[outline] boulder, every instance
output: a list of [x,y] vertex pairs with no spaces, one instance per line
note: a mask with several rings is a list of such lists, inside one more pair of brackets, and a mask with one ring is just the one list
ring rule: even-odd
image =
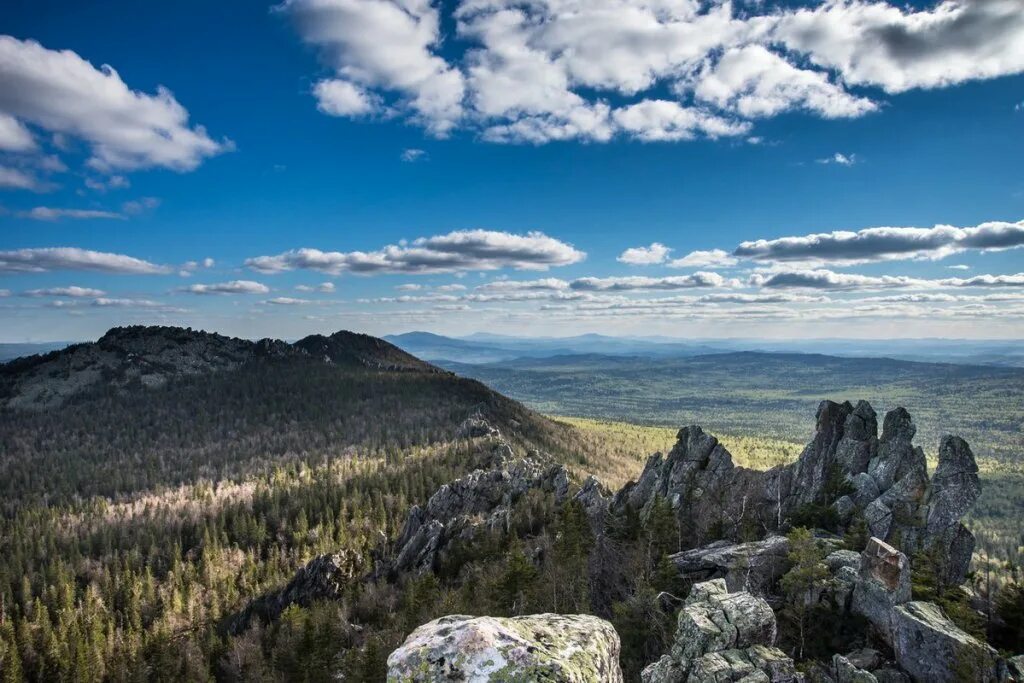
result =
[[622,675],[619,665],[620,641],[612,625],[594,616],[541,614],[513,618],[446,616],[418,627],[387,659],[389,683],[428,683],[454,681],[473,683],[516,681],[558,681],[568,683],[621,683]]
[[642,670],[643,683],[716,683],[720,681],[746,681],[783,682],[804,680],[795,670],[792,660],[773,646],[776,635],[775,616],[767,602],[746,592],[729,593],[724,578],[694,585],[679,615],[675,638],[669,652]]
[[846,657],[836,654],[832,660],[832,674],[836,683],[877,683],[877,678],[871,673],[859,667],[853,663]]
[[1007,677],[1006,666],[994,649],[963,631],[950,621],[935,604],[924,602],[908,602],[893,609],[892,645],[898,665],[916,682],[941,683],[960,681],[976,681],[980,683],[1005,681]]
[[910,564],[906,556],[880,539],[872,537],[861,555],[858,580],[854,590],[851,609],[855,613],[865,617],[888,641],[891,637],[893,608],[911,600],[911,587]]
[[774,535],[759,541],[744,543],[736,543],[724,540],[715,542],[702,547],[670,555],[669,559],[677,568],[681,576],[690,581],[703,581],[722,577],[730,591],[747,591],[754,594],[767,593],[775,583],[789,568],[787,557],[789,550],[789,543],[786,537]]

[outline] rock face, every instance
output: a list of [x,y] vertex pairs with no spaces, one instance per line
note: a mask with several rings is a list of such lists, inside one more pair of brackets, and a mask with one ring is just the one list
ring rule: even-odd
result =
[[622,675],[619,665],[620,641],[613,627],[607,621],[588,615],[567,615],[542,614],[511,618],[447,616],[418,627],[388,659],[388,683],[426,683],[454,681],[474,683],[517,681],[555,681],[567,683],[621,683]]
[[678,618],[678,628],[670,652],[642,671],[643,683],[714,683],[730,681],[785,683],[805,680],[795,670],[793,661],[773,645],[776,635],[776,620],[771,608],[764,600],[744,592],[729,593],[723,578],[694,585]]
[[865,550],[861,555],[858,580],[854,590],[851,611],[867,618],[884,637],[891,640],[893,612],[895,607],[909,601],[911,597],[911,576],[910,563],[905,555],[886,543],[876,538],[871,538]]
[[789,543],[787,537],[774,535],[759,541],[738,544],[723,540],[698,548],[673,554],[668,557],[679,571],[681,577],[694,582],[718,578],[723,578],[729,591],[745,591],[755,594],[765,593],[788,569]]
[[229,632],[235,635],[244,631],[257,619],[265,622],[274,620],[287,608],[292,605],[307,606],[316,600],[341,598],[346,588],[362,574],[362,562],[357,554],[344,550],[336,553],[319,555],[304,566],[286,586],[279,590],[264,595],[250,603],[244,610],[231,618],[226,625]]
[[419,574],[436,569],[445,549],[455,540],[471,540],[477,532],[484,530],[496,531],[505,530],[512,504],[528,490],[535,488],[553,492],[558,502],[562,502],[568,494],[568,474],[563,465],[544,467],[538,458],[516,458],[507,443],[499,441],[492,449],[486,469],[479,469],[438,489],[423,507],[413,505],[391,552],[391,560],[384,565],[386,574],[411,573]]
[[898,547],[910,556],[920,550],[933,550],[939,561],[941,578],[953,586],[963,582],[973,547],[973,536],[959,522],[977,499],[980,489],[974,457],[964,440],[947,436],[941,442],[939,463],[933,482],[929,482],[925,454],[911,442],[917,430],[906,410],[897,407],[885,416],[880,437],[875,412],[867,402],[837,404],[826,400],[818,406],[816,434],[795,463],[762,472],[735,466],[728,451],[712,436],[695,426],[683,428],[673,449],[665,456],[657,452],[649,458],[639,479],[626,485],[611,501],[612,513],[621,513],[628,505],[645,515],[658,496],[668,500],[676,510],[683,531],[691,545],[700,546],[710,538],[739,538],[745,528],[780,530],[793,516],[830,506],[844,526],[856,517],[862,517],[873,535]]
[[960,681],[994,682],[1007,680],[1006,666],[994,649],[962,631],[949,620],[936,605],[924,602],[909,602],[895,608],[893,622],[893,648],[900,667],[908,673],[914,681],[942,683]]

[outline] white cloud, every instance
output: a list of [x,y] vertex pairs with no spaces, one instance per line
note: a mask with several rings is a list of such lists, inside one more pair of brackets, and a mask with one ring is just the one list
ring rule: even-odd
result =
[[565,243],[539,232],[532,232],[522,235],[486,230],[461,230],[442,235],[417,239],[407,245],[389,245],[374,252],[329,252],[308,248],[297,249],[274,256],[263,256],[247,259],[244,265],[261,273],[277,273],[298,269],[308,269],[335,275],[344,272],[364,274],[387,273],[431,273],[491,270],[506,268],[526,270],[545,270],[552,266],[569,265],[583,260],[586,254]]
[[624,277],[608,277],[604,278],[592,277],[579,278],[571,282],[570,286],[573,290],[586,291],[623,291],[646,290],[672,290],[711,287],[739,287],[741,283],[737,280],[724,278],[720,274],[712,272],[697,272],[691,275],[663,277],[657,278],[636,276]]
[[654,265],[664,263],[668,255],[673,250],[660,243],[655,242],[646,247],[635,247],[624,250],[616,260],[620,262],[632,265]]
[[791,262],[849,264],[906,259],[938,259],[968,250],[993,251],[1024,247],[1024,220],[1015,223],[994,221],[967,228],[939,225],[931,228],[895,227],[868,228],[856,232],[840,231],[744,242],[735,250],[734,255],[742,258],[766,262]]
[[395,289],[399,291],[417,291],[423,289],[423,285],[410,283],[396,286]]
[[22,127],[35,126],[54,134],[84,140],[93,151],[88,165],[100,171],[162,167],[183,171],[194,169],[206,158],[230,149],[230,142],[219,142],[210,138],[203,127],[190,125],[188,112],[166,88],[159,87],[153,95],[131,90],[112,67],[105,65],[98,69],[71,50],[49,50],[33,40],[22,41],[9,36],[0,36],[0,115],[5,116],[8,145],[11,139],[9,119],[14,119]]
[[726,119],[699,108],[681,106],[678,102],[662,100],[646,100],[615,110],[612,115],[613,120],[621,131],[639,140],[648,142],[689,140],[702,135],[714,139],[720,137],[738,136],[749,132],[750,124]]
[[[444,136],[461,118],[464,87],[463,75],[434,52],[441,39],[439,13],[429,0],[287,0],[276,9],[292,18],[304,41],[319,47],[323,58],[336,73],[338,78],[326,81],[335,85],[317,85],[316,92],[321,108],[338,115],[364,114],[368,112],[351,110],[367,105],[379,108],[364,90],[372,88],[397,96],[396,106],[407,111],[437,135]],[[340,89],[347,91],[339,100]],[[324,89],[331,91],[324,97]]]
[[748,285],[765,288],[780,288],[834,290],[874,290],[896,288],[932,289],[947,288],[963,288],[984,287],[989,288],[1024,287],[1024,273],[1000,275],[984,274],[965,279],[959,278],[929,279],[887,275],[875,276],[847,273],[840,273],[823,269],[813,270],[785,270],[754,273],[748,281]]
[[[796,110],[827,118],[858,117],[879,109],[879,104],[851,86],[879,86],[892,93],[1024,72],[1024,21],[1018,0],[947,0],[920,12],[877,0],[821,0],[804,9],[779,7],[777,3],[680,0],[463,0],[451,4],[428,0],[288,0],[281,8],[295,19],[303,39],[318,46],[345,97],[321,97],[321,108],[333,113],[384,113],[402,116],[442,135],[461,125],[491,141],[541,144],[553,140],[609,141],[618,136],[663,141],[745,134],[754,120]],[[454,20],[454,34],[440,30]],[[651,99],[654,92],[673,99]]]
[[124,220],[125,216],[119,213],[103,210],[78,209],[56,208],[40,206],[19,214],[25,217],[42,221],[54,221],[62,219],[88,220],[93,219],[107,219]]
[[947,266],[947,269],[963,271],[970,270],[971,267],[969,265],[961,264],[951,265]]
[[782,14],[771,35],[791,49],[807,54],[814,64],[837,71],[847,84],[879,86],[891,94],[911,89],[943,87],[971,80],[994,78],[1024,71],[1024,13],[1019,0],[946,0],[929,9],[909,12],[884,2],[853,0],[845,2],[825,2],[816,7]]
[[168,267],[155,264],[141,259],[119,254],[95,251],[71,247],[56,247],[52,248],[30,248],[7,251],[0,251],[0,273],[20,273],[43,272],[62,270],[75,270],[125,274],[164,274],[172,271]]
[[829,157],[821,158],[816,160],[816,163],[824,165],[830,165],[851,166],[859,162],[855,154],[846,155],[838,152]]
[[940,280],[943,286],[956,287],[1024,287],[1024,273],[1016,273],[1018,274],[996,275],[992,275],[988,274],[975,276],[967,279],[955,278]]
[[404,150],[400,156],[401,160],[408,163],[413,163],[427,159],[427,154],[423,149],[410,148]]
[[544,278],[542,279],[525,281],[507,280],[498,280],[481,285],[476,288],[478,291],[491,292],[511,292],[534,291],[563,291],[569,288],[569,283],[563,280],[555,278]]
[[122,205],[122,210],[125,214],[134,215],[138,215],[150,210],[154,209],[160,205],[160,199],[153,197],[143,197],[139,199],[126,201]]
[[681,258],[672,260],[669,264],[670,267],[678,268],[693,267],[704,267],[708,268],[725,267],[730,267],[737,264],[737,259],[724,250],[718,249],[702,250],[693,251]]
[[45,189],[45,184],[32,174],[15,168],[0,166],[0,188],[29,190],[36,191],[41,191]]
[[467,289],[466,286],[459,284],[448,284],[435,287],[435,291],[442,292],[446,292],[463,291]]
[[303,285],[299,285],[294,288],[298,291],[307,292],[334,293],[336,288],[333,282],[324,282],[315,286]]
[[276,305],[281,305],[292,306],[303,305],[312,303],[310,300],[298,298],[286,297],[276,297],[263,302],[266,303]]
[[314,87],[313,92],[317,99],[318,109],[325,114],[342,117],[355,117],[373,114],[382,112],[383,106],[380,98],[360,87],[347,81],[339,79],[320,80]]
[[178,291],[189,293],[202,295],[213,294],[264,294],[270,291],[269,287],[261,283],[248,280],[235,280],[227,282],[208,284],[197,284],[182,288]]
[[32,297],[59,296],[76,298],[89,297],[101,297],[105,295],[104,291],[92,288],[86,288],[75,286],[60,287],[41,289],[34,289],[25,291],[22,295]]
[[27,152],[36,149],[36,143],[32,134],[21,122],[11,116],[0,113],[0,150],[19,152]]
[[107,178],[100,178],[90,177],[85,179],[84,184],[88,188],[101,193],[104,193],[110,190],[130,188],[130,182],[124,175],[114,175]]
[[868,99],[851,95],[840,86],[831,82],[826,73],[798,68],[760,44],[728,49],[713,67],[706,67],[698,78],[694,93],[699,100],[711,103],[724,110],[733,111],[746,118],[770,117],[794,109],[803,109],[827,118],[846,118],[857,117],[876,110],[877,106]]
[[869,276],[857,274],[841,273],[823,269],[814,270],[793,270],[763,273],[756,273],[750,277],[748,284],[759,287],[834,290],[856,290],[913,287],[927,287],[930,283],[924,280],[900,276]]

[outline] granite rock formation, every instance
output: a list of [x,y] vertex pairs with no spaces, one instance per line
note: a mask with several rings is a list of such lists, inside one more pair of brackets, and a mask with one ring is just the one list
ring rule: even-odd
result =
[[561,683],[621,683],[622,675],[619,665],[620,644],[618,635],[609,622],[589,615],[540,614],[513,618],[446,616],[418,627],[388,659],[388,683],[440,683],[451,682],[476,683],[512,681],[557,681]]
[[940,566],[940,578],[952,586],[963,582],[975,541],[960,521],[981,492],[974,457],[967,443],[957,437],[943,437],[939,451],[939,464],[930,482],[924,452],[911,442],[917,430],[905,408],[896,408],[885,416],[880,437],[875,412],[866,401],[853,404],[823,401],[818,408],[816,433],[795,463],[761,472],[735,466],[729,452],[713,437],[696,426],[682,428],[674,447],[667,455],[653,454],[638,479],[617,492],[610,507],[617,514],[630,505],[644,516],[658,496],[668,500],[676,511],[690,546],[701,546],[714,538],[740,539],[748,529],[783,530],[791,520],[814,514],[832,514],[842,530],[856,518],[862,518],[872,535],[897,546],[910,556],[919,551],[932,551]]
[[675,639],[668,653],[642,671],[642,683],[716,683],[723,681],[786,683],[805,680],[795,669],[793,661],[773,645],[777,634],[775,615],[767,602],[746,592],[729,593],[723,578],[694,585],[679,615]]

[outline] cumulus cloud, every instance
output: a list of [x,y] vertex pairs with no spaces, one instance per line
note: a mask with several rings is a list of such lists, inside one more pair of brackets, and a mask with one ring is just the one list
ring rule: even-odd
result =
[[77,298],[86,297],[101,297],[105,295],[104,291],[98,289],[75,286],[59,287],[40,289],[34,289],[25,291],[22,295],[30,297],[43,297],[56,296]]
[[813,270],[788,270],[754,273],[747,283],[754,287],[835,290],[873,290],[895,288],[914,288],[921,289],[979,287],[999,288],[1004,287],[1024,287],[1024,273],[997,275],[986,274],[964,279],[959,278],[926,279],[891,275],[875,276],[847,273],[840,273],[823,269]]
[[263,302],[269,304],[276,305],[293,306],[310,304],[312,301],[306,299],[287,297],[276,297]]
[[92,150],[88,165],[102,172],[160,167],[181,171],[193,170],[205,159],[229,149],[230,142],[213,140],[202,126],[190,124],[188,112],[165,87],[159,87],[154,95],[132,90],[112,67],[104,65],[98,69],[73,51],[49,49],[32,40],[19,40],[10,36],[0,36],[0,127],[0,146],[29,148],[28,126],[37,127],[50,133],[83,140]]
[[571,289],[581,291],[626,291],[649,290],[673,290],[699,288],[738,287],[742,284],[736,279],[727,279],[717,273],[711,272],[697,272],[692,275],[663,277],[658,278],[637,276],[600,278],[596,277],[586,277],[573,280],[570,284]]
[[[463,0],[452,4],[421,0],[288,0],[280,9],[294,19],[304,40],[317,46],[334,75],[315,87],[321,110],[337,115],[399,115],[443,136],[458,125],[479,132],[483,140],[539,144],[554,140],[608,141],[618,136],[648,141],[671,141],[745,134],[755,120],[797,110],[825,118],[852,118],[876,111],[880,104],[854,86],[876,86],[893,93],[1024,72],[1024,20],[1018,0],[947,0],[927,9],[916,10],[878,0],[819,0],[801,8],[782,8],[777,3],[640,0]],[[454,22],[454,33],[440,30]]]
[[704,267],[708,268],[725,267],[730,267],[737,264],[737,259],[724,250],[718,249],[711,250],[701,250],[693,251],[681,258],[672,260],[669,264],[670,267],[678,268],[693,267]]
[[711,139],[742,135],[750,131],[750,124],[724,118],[699,108],[683,106],[676,102],[663,100],[646,100],[615,110],[612,114],[612,119],[618,129],[630,136],[646,142],[691,140],[702,135]]
[[840,231],[744,242],[734,251],[734,256],[764,262],[792,262],[850,264],[906,259],[938,259],[969,250],[994,251],[1024,247],[1024,221],[1014,222],[986,222],[973,227],[961,228],[945,225],[938,225],[932,228],[896,227],[867,228],[856,232]]
[[498,280],[481,285],[475,289],[486,292],[512,292],[535,291],[563,291],[569,289],[569,283],[563,280],[555,278],[544,278],[541,279],[525,281],[507,280]]
[[829,157],[821,158],[816,160],[816,163],[824,165],[830,165],[851,166],[859,162],[855,154],[846,155],[838,152]]
[[795,67],[784,58],[760,44],[728,49],[713,67],[706,68],[698,80],[694,92],[697,98],[714,104],[719,108],[736,112],[747,118],[770,117],[786,111],[803,109],[827,118],[852,118],[874,111],[877,107],[871,100],[849,94],[842,87],[831,82],[826,73]]
[[25,273],[70,270],[90,271],[120,274],[164,274],[172,271],[167,267],[126,255],[95,251],[71,247],[53,247],[51,248],[30,248],[6,251],[0,251],[0,273]]
[[19,169],[4,166],[0,166],[0,189],[14,189],[23,190],[42,191],[46,189],[46,184],[39,180],[36,176],[29,172]]
[[126,217],[120,213],[103,210],[59,208],[40,206],[20,214],[21,216],[42,221],[55,221],[63,219],[87,220],[98,219],[111,219],[122,220]]
[[438,236],[419,238],[408,244],[390,245],[373,252],[329,252],[308,248],[297,249],[273,256],[263,256],[247,259],[244,265],[256,271],[270,274],[299,269],[307,269],[335,275],[344,272],[363,274],[390,273],[436,273],[462,271],[478,271],[512,268],[523,270],[545,270],[552,266],[562,266],[582,261],[586,255],[572,246],[539,232],[531,232],[524,235],[484,230],[461,230]]
[[380,95],[368,91],[373,88],[394,97],[393,105],[409,113],[437,135],[445,135],[461,118],[464,81],[462,73],[436,54],[441,38],[439,12],[429,0],[287,0],[276,8],[292,19],[304,41],[318,47],[323,58],[336,73],[336,78],[321,82],[314,88],[320,108],[330,114],[341,115],[363,114],[378,111],[382,106]]
[[622,252],[616,261],[632,265],[654,265],[664,263],[668,255],[672,250],[664,245],[656,242],[646,247],[637,247],[629,248]]
[[805,53],[814,64],[837,71],[847,84],[878,86],[891,94],[917,88],[933,88],[1024,72],[1024,17],[1019,0],[946,0],[929,9],[911,12],[886,3],[853,0],[848,2],[825,2],[816,7],[781,14],[772,34],[792,50]]
[[298,291],[307,292],[334,293],[336,288],[333,282],[324,282],[314,286],[304,285],[299,285],[294,288]]
[[270,291],[269,287],[259,282],[247,280],[235,280],[229,282],[206,284],[196,284],[185,287],[178,290],[183,292],[201,295],[216,294],[264,294]]
[[793,270],[753,274],[747,283],[753,286],[767,288],[781,288],[839,290],[860,290],[911,287],[922,287],[935,286],[932,281],[901,276],[871,276],[847,273],[840,273],[823,269],[813,270]]

